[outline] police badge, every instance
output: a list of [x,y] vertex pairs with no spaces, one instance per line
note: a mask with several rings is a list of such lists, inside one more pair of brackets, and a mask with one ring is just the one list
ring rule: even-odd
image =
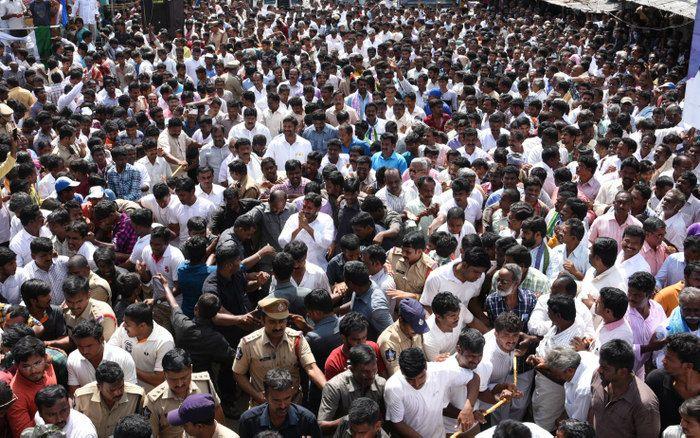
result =
[[391,348],[389,348],[385,353],[385,357],[387,361],[388,362],[392,362],[396,360],[396,355],[397,355],[395,350]]

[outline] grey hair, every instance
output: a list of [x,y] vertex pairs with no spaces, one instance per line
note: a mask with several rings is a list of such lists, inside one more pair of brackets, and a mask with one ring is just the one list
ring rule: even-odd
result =
[[684,287],[679,294],[679,303],[688,303],[694,300],[700,299],[700,288],[692,287]]
[[505,263],[502,268],[508,270],[513,276],[513,281],[515,284],[519,284],[521,279],[522,279],[522,269],[517,264],[513,263]]
[[415,163],[419,164],[422,168],[427,169],[429,168],[429,165],[427,159],[422,157],[417,157],[419,158],[414,158],[411,162],[411,164]]
[[265,376],[264,381],[264,389],[267,394],[270,390],[279,391],[284,391],[290,389],[293,385],[293,381],[290,372],[286,369],[275,368],[268,371]]
[[677,203],[683,204],[686,202],[686,198],[685,194],[678,189],[676,188],[672,188],[667,192],[665,196],[672,199]]
[[548,367],[555,370],[562,371],[569,369],[574,369],[578,367],[581,361],[581,355],[572,348],[568,346],[559,346],[551,349],[546,355],[545,360]]
[[619,104],[613,104],[608,107],[608,113],[619,113],[621,112],[621,108]]
[[474,170],[470,168],[460,168],[458,171],[458,178],[461,177],[475,177],[477,176]]

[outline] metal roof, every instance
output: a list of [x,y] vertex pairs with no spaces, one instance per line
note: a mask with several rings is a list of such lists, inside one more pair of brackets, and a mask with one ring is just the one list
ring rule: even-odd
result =
[[634,3],[662,10],[686,17],[691,19],[695,18],[697,4],[697,0],[662,0],[658,1],[654,0],[629,0]]
[[[608,0],[544,0],[548,3],[568,8],[579,10],[583,12],[598,13],[611,12],[619,9],[619,3]],[[669,0],[661,0],[665,2]]]

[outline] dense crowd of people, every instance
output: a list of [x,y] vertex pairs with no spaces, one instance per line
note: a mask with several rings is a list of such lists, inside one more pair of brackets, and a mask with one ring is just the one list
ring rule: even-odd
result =
[[[689,42],[681,32],[653,30],[606,16],[582,15],[529,2],[501,1],[440,7],[402,7],[392,2],[314,3],[281,8],[235,1],[186,4],[184,29],[157,30],[134,10],[112,16],[110,6],[86,0],[72,2],[5,0],[0,6],[3,31],[20,36],[26,16],[69,16],[67,25],[54,34],[50,51],[39,56],[16,41],[0,44],[0,336],[0,438],[425,437],[700,438],[700,137],[683,120]],[[634,13],[648,24],[658,12],[642,8]]]

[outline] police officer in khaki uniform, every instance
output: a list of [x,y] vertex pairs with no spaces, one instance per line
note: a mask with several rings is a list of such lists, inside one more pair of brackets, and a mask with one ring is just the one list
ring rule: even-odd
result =
[[215,390],[214,385],[207,372],[192,373],[192,362],[190,356],[184,349],[174,348],[164,355],[162,365],[166,380],[148,393],[145,401],[144,414],[150,421],[154,438],[181,438],[183,434],[183,428],[178,426],[171,426],[168,421],[167,414],[174,409],[178,409],[188,395],[202,393],[211,394],[215,401],[216,407],[216,420],[223,423],[224,417],[219,398]]
[[[255,331],[241,340],[238,346],[233,366],[234,377],[240,388],[250,396],[255,404],[265,403],[263,380],[268,370],[275,368],[287,369],[292,376],[295,388],[299,388],[300,376],[300,368],[304,369],[310,378],[318,388],[322,389],[326,382],[324,375],[318,367],[309,345],[302,332],[287,327],[287,320],[290,315],[289,310],[289,303],[286,299],[269,296],[258,302],[259,310],[264,327]],[[301,399],[301,392],[298,392],[296,401]]]
[[425,311],[422,305],[415,299],[408,298],[402,300],[399,307],[399,318],[380,335],[377,342],[389,376],[399,371],[398,357],[403,350],[414,347],[422,349],[422,335],[429,330],[425,320]]
[[17,128],[13,117],[14,113],[13,109],[6,104],[0,103],[0,134],[9,134],[11,137]]
[[388,253],[387,258],[387,262],[390,266],[389,274],[393,277],[395,282],[397,291],[389,294],[390,298],[397,299],[410,298],[419,299],[421,293],[427,278],[430,272],[437,267],[437,263],[425,254],[426,244],[425,236],[418,231],[406,234],[402,241],[401,248],[392,248]]
[[63,310],[65,321],[68,328],[69,335],[81,320],[93,320],[99,323],[103,328],[103,335],[105,340],[109,340],[112,335],[115,331],[117,326],[117,322],[115,314],[110,305],[105,302],[90,298],[89,283],[87,279],[75,275],[71,275],[64,281],[63,290],[65,298],[65,302]]
[[124,381],[124,373],[118,363],[110,361],[104,361],[97,368],[95,374],[96,380],[76,390],[74,395],[75,403],[75,409],[86,415],[95,426],[99,437],[108,437],[113,435],[114,429],[121,418],[131,414],[141,414],[144,398],[144,392],[141,387]]

